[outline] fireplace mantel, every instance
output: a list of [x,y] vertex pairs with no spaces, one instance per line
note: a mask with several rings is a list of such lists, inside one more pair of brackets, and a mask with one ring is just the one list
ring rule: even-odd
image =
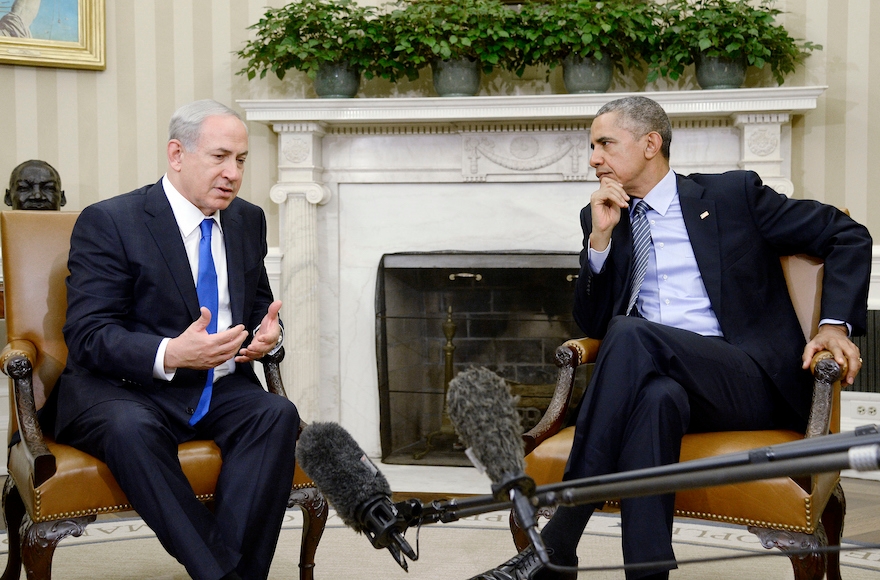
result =
[[263,100],[243,100],[237,102],[247,111],[247,119],[271,124],[296,121],[315,122],[330,125],[403,123],[408,124],[479,121],[580,120],[591,119],[602,105],[610,100],[630,95],[644,95],[660,103],[669,116],[697,118],[752,113],[797,113],[815,109],[817,100],[827,87],[778,87],[730,90],[702,90],[635,93],[616,93],[473,97],[317,99]]
[[[377,265],[383,253],[446,250],[483,251],[535,250],[572,252],[582,247],[577,214],[598,184],[589,163],[589,125],[600,106],[627,93],[446,98],[239,100],[248,121],[265,122],[278,134],[278,180],[269,195],[280,207],[281,292],[285,325],[285,382],[305,421],[338,420],[372,456],[379,454],[379,412],[376,365],[374,296]],[[710,172],[741,168],[756,170],[776,190],[791,196],[791,117],[814,109],[826,87],[780,87],[715,91],[679,91],[638,93],[660,102],[673,121],[672,168],[681,173]]]

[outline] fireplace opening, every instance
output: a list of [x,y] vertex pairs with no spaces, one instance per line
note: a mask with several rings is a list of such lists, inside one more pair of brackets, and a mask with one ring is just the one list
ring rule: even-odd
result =
[[[485,366],[506,380],[520,400],[518,409],[525,430],[534,425],[546,409],[555,385],[557,369],[554,363],[554,351],[563,341],[581,334],[572,317],[574,286],[579,269],[577,253],[532,252],[409,252],[383,255],[378,268],[376,299],[376,330],[382,460],[387,463],[437,465],[470,465],[444,411],[447,381],[470,366]],[[581,395],[586,379],[580,376],[575,398]]]

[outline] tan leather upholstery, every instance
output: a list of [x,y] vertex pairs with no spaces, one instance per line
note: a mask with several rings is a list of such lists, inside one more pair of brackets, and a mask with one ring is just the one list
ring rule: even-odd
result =
[[[36,407],[41,408],[66,363],[68,351],[61,332],[65,320],[67,304],[64,280],[68,274],[67,261],[70,234],[78,214],[73,212],[18,211],[3,213],[4,221],[12,219],[10,226],[0,228],[3,246],[3,266],[8,342],[22,340],[31,343],[37,352],[33,381]],[[9,438],[18,429],[14,409],[10,409]]]
[[[23,554],[29,578],[50,578],[52,552],[58,541],[71,534],[79,535],[84,527],[99,514],[131,510],[127,499],[104,463],[74,448],[56,443],[49,435],[41,433],[34,412],[42,406],[65,365],[67,352],[62,333],[66,309],[66,279],[70,235],[78,214],[73,212],[34,211],[5,211],[0,216],[8,343],[0,357],[3,372],[10,376],[10,437],[21,429],[23,439],[10,448],[8,458],[9,474],[3,496],[9,534],[10,549],[5,578],[18,578]],[[326,502],[314,485],[297,465],[289,505],[303,508],[305,519],[300,565],[302,579],[311,579],[315,552],[327,517]],[[180,463],[198,498],[204,501],[212,501],[221,465],[220,451],[213,441],[190,441],[179,446]],[[277,369],[266,369],[267,381],[272,392],[284,394]],[[26,513],[29,518],[19,539],[18,523]],[[38,549],[40,544],[50,544],[48,549]],[[64,525],[58,525],[58,520],[67,520]],[[277,366],[277,360],[267,364]]]
[[[749,526],[768,545],[786,549],[785,541],[791,540],[791,545],[822,546],[826,542],[838,546],[846,504],[839,483],[839,473],[822,473],[802,481],[783,478],[680,491],[676,495],[676,515]],[[561,428],[570,400],[575,368],[594,361],[600,344],[598,340],[586,338],[566,342],[556,353],[560,371],[552,406],[536,427],[524,435],[527,451],[526,472],[539,485],[561,482],[572,444],[574,427]],[[680,460],[685,461],[747,450],[802,439],[805,434],[784,430],[688,434],[683,438]],[[782,264],[793,303],[807,339],[816,333],[818,324],[823,265],[821,261],[805,256],[782,257]],[[840,383],[825,385],[817,380],[807,436],[816,436],[839,431]],[[804,558],[791,556],[796,578],[822,578],[826,569],[825,555],[816,553]],[[827,557],[828,578],[840,578],[836,553]],[[511,517],[515,541],[521,549],[527,541]],[[617,507],[618,502],[608,502],[605,509]],[[784,530],[786,540],[776,532]],[[791,533],[803,535],[792,539]],[[828,357],[827,352],[816,357]]]
[[[701,489],[680,491],[676,495],[676,515],[687,517],[810,533],[815,530],[823,505],[817,509],[811,496],[790,478],[774,479]],[[800,439],[800,435],[790,431],[770,431],[730,432],[687,435],[682,440],[681,461],[737,452]],[[567,427],[545,441],[526,457],[526,471],[539,486],[561,481],[572,443],[575,427]],[[608,507],[615,508],[616,501]]]

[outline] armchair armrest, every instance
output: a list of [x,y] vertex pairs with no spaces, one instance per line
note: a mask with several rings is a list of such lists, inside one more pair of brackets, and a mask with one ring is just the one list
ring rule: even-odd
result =
[[260,360],[263,364],[264,372],[269,392],[286,397],[286,393],[282,381],[280,369],[280,364],[285,354],[283,346],[275,353],[264,356]]
[[812,403],[805,437],[813,437],[839,431],[839,404],[834,403],[839,401],[841,387],[840,378],[846,375],[847,369],[846,365],[840,365],[834,360],[833,355],[830,351],[824,350],[815,354],[811,362],[810,369],[814,379]]
[[601,341],[590,338],[568,340],[556,349],[555,361],[559,369],[556,386],[547,410],[539,422],[529,431],[523,435],[525,447],[525,454],[529,453],[543,441],[561,430],[570,405],[576,369],[579,365],[594,362],[596,358]]
[[[556,349],[556,363],[559,368],[555,390],[547,410],[538,423],[530,430],[523,435],[525,454],[529,453],[545,440],[563,429],[573,390],[575,371],[579,365],[595,362],[601,341],[590,338],[568,340]],[[810,437],[826,434],[839,428],[838,406],[833,403],[838,400],[841,387],[839,379],[846,374],[846,368],[841,368],[829,351],[821,351],[814,356],[810,367],[814,378],[814,390],[809,420],[805,436]]]
[[36,347],[30,341],[16,340],[7,345],[0,355],[0,363],[3,372],[13,380],[13,394],[18,428],[35,487],[37,487],[54,475],[56,468],[56,457],[49,451],[38,421],[32,381],[34,364],[37,356]]
[[[264,372],[269,392],[282,396],[286,398],[286,392],[283,385],[280,369],[280,364],[285,354],[283,346],[276,353],[264,356],[260,361],[264,364]],[[297,434],[297,439],[307,424],[306,422],[301,420]]]

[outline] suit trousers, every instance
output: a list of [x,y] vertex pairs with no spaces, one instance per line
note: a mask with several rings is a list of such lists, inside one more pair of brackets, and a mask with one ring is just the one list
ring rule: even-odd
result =
[[[157,536],[164,548],[182,563],[191,577],[197,580],[216,580],[234,570],[244,579],[258,580],[267,578],[291,489],[295,465],[295,446],[300,418],[295,406],[288,399],[267,392],[248,378],[234,374],[216,381],[209,413],[194,427],[188,425],[188,415],[159,392],[138,391],[135,400],[112,399],[89,408],[61,433],[58,439],[98,458],[106,463],[134,508]],[[223,461],[216,488],[213,512],[197,499],[180,466],[177,456],[177,444],[192,439],[213,439],[220,448]]]
[[[579,408],[573,445],[564,480],[568,480],[670,464],[678,461],[682,436],[688,432],[764,429],[773,427],[779,398],[771,380],[746,353],[719,337],[708,337],[634,317],[617,316],[612,319],[602,343],[592,377]],[[651,570],[627,571],[627,578],[635,578],[675,567],[671,539],[674,504],[674,493],[657,496],[623,499],[621,505],[624,562],[628,564],[666,561],[667,565]],[[545,527],[545,537],[552,548],[554,534],[572,534],[570,522],[562,529],[554,529],[566,519],[554,517]],[[581,513],[584,526],[592,511],[577,508],[573,512]]]

